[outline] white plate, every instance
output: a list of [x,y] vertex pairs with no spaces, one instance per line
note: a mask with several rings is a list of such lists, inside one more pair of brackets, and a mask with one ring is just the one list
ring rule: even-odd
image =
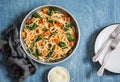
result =
[[[106,66],[105,68],[109,71],[116,73],[120,73],[120,43],[119,43],[115,50],[110,53],[109,55],[110,55],[107,61]],[[97,52],[102,45],[108,38],[109,36],[114,30],[118,25],[119,24],[113,24],[115,25],[111,25],[107,27],[104,29],[102,30],[104,31],[101,31],[96,40],[95,45],[95,54]],[[102,53],[100,55],[98,59],[98,60],[101,65],[103,60],[106,50],[107,52],[108,47],[109,46],[106,46]],[[110,43],[110,42],[113,40],[109,41],[109,45]]]

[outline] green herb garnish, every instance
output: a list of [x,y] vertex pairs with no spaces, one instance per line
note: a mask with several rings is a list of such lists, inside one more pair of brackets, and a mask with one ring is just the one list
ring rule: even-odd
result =
[[32,47],[34,47],[35,43],[35,41],[32,42]]
[[72,27],[72,24],[70,23],[66,23],[66,25],[64,26],[68,27]]
[[36,57],[38,58],[41,54],[37,48],[36,49]]
[[45,26],[42,30],[42,31],[46,32],[48,30]]
[[48,22],[53,24],[54,22],[55,21],[51,19],[46,22]]
[[52,57],[53,51],[50,51],[46,57],[48,58]]
[[52,14],[56,12],[54,9],[49,9],[48,11],[48,15],[51,16],[52,16]]
[[28,26],[26,27],[30,30],[35,30],[38,26],[35,22],[32,26]]
[[66,36],[69,42],[74,41],[74,39],[73,39],[71,34],[69,33],[67,33]]
[[66,23],[66,24],[63,30],[66,31],[68,31],[71,27],[72,29],[72,24],[70,23]]
[[38,18],[40,18],[40,16],[36,11],[33,15],[33,17]]
[[66,27],[62,30],[67,31],[70,29]]
[[65,42],[59,42],[58,45],[60,47],[66,47],[66,46]]
[[32,54],[33,52],[32,48],[29,48],[27,49],[28,53]]
[[38,35],[35,41],[36,41],[36,42],[41,40],[42,38],[39,36]]
[[68,46],[64,47],[61,49],[65,49],[69,47],[66,47]]

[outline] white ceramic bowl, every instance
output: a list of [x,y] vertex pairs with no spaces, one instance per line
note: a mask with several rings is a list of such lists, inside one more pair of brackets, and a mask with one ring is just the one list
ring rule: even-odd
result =
[[[21,44],[23,48],[27,55],[37,62],[39,63],[51,65],[52,64],[56,64],[62,62],[67,59],[74,53],[78,46],[80,39],[80,30],[77,22],[73,15],[68,11],[65,9],[61,7],[53,5],[43,5],[45,6],[40,6],[34,9],[30,12],[29,12],[25,18],[24,19],[21,25],[20,30],[20,38]],[[71,21],[73,25],[75,28],[75,32],[77,37],[77,41],[75,47],[74,47],[72,52],[70,54],[69,53],[67,57],[61,60],[52,62],[45,61],[41,61],[39,60],[31,54],[28,53],[25,48],[23,40],[21,36],[21,33],[25,24],[25,22],[27,18],[31,18],[32,14],[36,11],[43,9],[45,7],[52,8],[57,10],[61,12],[66,15],[71,17]]]
[[55,69],[59,68],[65,71],[68,77],[68,82],[70,82],[70,75],[67,69],[61,66],[57,66],[53,68],[49,71],[48,76],[48,82],[50,82],[50,73],[52,73]]

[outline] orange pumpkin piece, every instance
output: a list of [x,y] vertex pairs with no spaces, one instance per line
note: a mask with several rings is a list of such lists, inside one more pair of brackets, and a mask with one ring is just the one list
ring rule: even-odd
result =
[[41,18],[38,23],[41,24],[43,24],[43,20]]
[[30,19],[26,19],[26,23],[29,24],[33,23],[32,22]]
[[75,34],[72,34],[73,39],[77,39],[76,38]]
[[67,17],[66,20],[68,22],[70,22],[70,17]]
[[48,13],[48,8],[43,8],[43,13],[46,14]]
[[49,36],[50,35],[50,31],[48,30],[42,35],[47,36]]
[[22,37],[25,38],[26,38],[26,32],[22,32]]
[[66,16],[62,16],[62,19],[65,20],[66,20]]
[[36,36],[31,35],[30,37],[30,41],[33,41],[35,37]]
[[48,23],[50,24],[47,26],[52,27],[54,26],[52,23]]
[[36,31],[36,33],[39,33],[40,32],[38,28]]
[[60,38],[58,37],[59,38],[55,38],[54,41],[57,45],[60,41]]
[[71,47],[73,47],[75,45],[74,42],[70,42],[69,45]]
[[62,26],[63,28],[63,24],[58,21],[54,24],[56,24],[56,26],[61,28]]

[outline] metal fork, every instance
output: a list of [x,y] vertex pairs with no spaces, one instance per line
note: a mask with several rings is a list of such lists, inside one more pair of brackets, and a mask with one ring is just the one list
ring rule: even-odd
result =
[[109,57],[110,53],[114,50],[115,50],[115,49],[118,44],[120,40],[120,32],[116,37],[111,43],[107,52],[106,53],[105,57],[104,57],[102,65],[98,71],[97,74],[98,76],[102,76],[105,68],[105,66]]
[[98,58],[101,53],[106,46],[107,45],[108,45],[110,39],[115,39],[115,38],[118,34],[120,31],[120,24],[119,24],[116,29],[112,32],[108,38],[103,44],[99,50],[97,51],[96,55],[92,58],[93,62],[97,62],[98,60]]

